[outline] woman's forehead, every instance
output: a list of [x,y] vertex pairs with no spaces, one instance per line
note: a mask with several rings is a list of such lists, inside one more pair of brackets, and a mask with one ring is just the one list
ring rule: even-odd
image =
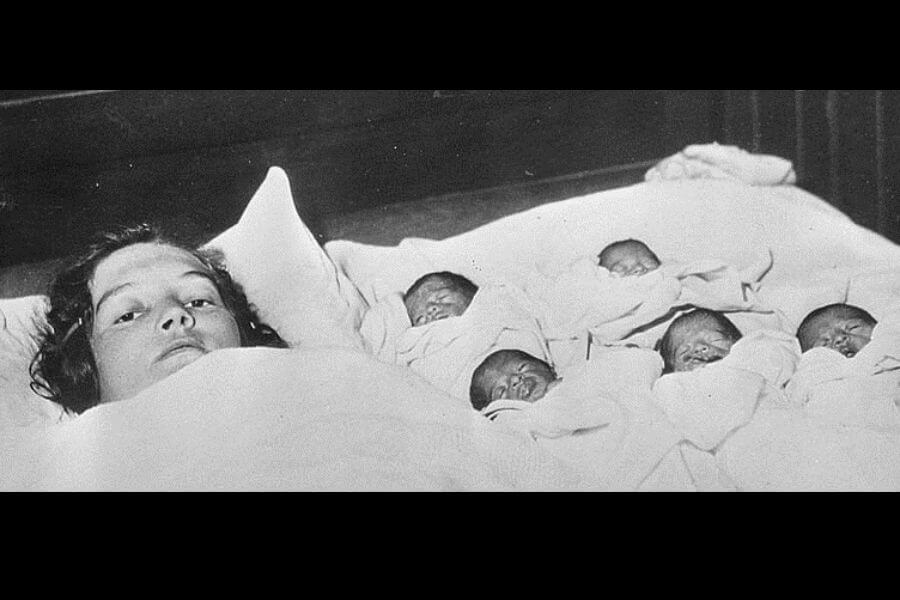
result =
[[169,245],[150,243],[139,243],[117,250],[98,263],[90,283],[92,295],[102,294],[123,284],[165,280],[169,278],[176,278],[187,272],[196,271],[207,273],[208,269],[196,256],[185,250]]

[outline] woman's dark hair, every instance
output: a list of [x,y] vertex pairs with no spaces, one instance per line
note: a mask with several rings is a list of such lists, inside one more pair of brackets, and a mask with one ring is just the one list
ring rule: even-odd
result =
[[69,263],[58,273],[49,290],[50,308],[47,314],[47,324],[38,335],[39,348],[30,365],[31,387],[37,394],[61,405],[69,412],[80,413],[100,403],[98,377],[90,340],[93,318],[90,282],[99,263],[117,250],[139,243],[156,243],[180,248],[196,257],[208,270],[225,306],[233,316],[239,329],[242,346],[264,346],[282,348],[288,347],[275,330],[260,321],[239,285],[234,281],[224,266],[222,254],[214,251],[191,249],[166,237],[155,227],[144,224],[134,227],[121,228],[98,235],[86,252]]
[[674,342],[675,332],[685,326],[696,322],[709,321],[715,322],[726,336],[734,343],[742,338],[742,334],[732,321],[722,313],[714,310],[697,308],[676,318],[669,326],[663,336],[657,344],[656,349],[662,357],[664,362],[663,374],[673,373],[675,366],[673,360],[675,351]]

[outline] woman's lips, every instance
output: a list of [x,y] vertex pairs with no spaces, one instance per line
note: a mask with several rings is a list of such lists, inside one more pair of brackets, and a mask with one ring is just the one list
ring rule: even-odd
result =
[[182,341],[170,345],[161,353],[157,359],[157,363],[184,353],[193,352],[205,353],[203,347],[195,342],[189,341]]

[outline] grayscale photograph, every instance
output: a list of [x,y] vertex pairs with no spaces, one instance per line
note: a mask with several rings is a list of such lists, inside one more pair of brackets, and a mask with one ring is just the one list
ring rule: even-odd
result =
[[0,492],[900,492],[900,90],[0,90]]

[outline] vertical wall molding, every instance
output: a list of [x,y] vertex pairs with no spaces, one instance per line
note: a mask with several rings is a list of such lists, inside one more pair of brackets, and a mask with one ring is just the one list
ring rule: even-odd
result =
[[806,155],[805,154],[805,144],[804,140],[805,134],[804,104],[805,100],[805,90],[794,90],[794,112],[796,133],[795,138],[795,151],[794,164],[799,183],[804,182],[806,173],[805,166]]
[[875,135],[877,202],[877,226],[879,233],[886,234],[891,230],[889,208],[889,202],[885,169],[885,147],[886,143],[884,111],[884,95],[882,90],[875,90],[874,104],[875,108]]
[[840,156],[841,146],[840,142],[839,103],[839,98],[837,90],[827,90],[825,102],[825,109],[829,135],[829,146],[828,150],[829,162],[829,179],[830,201],[840,209],[844,203],[841,192]]
[[759,152],[762,146],[762,136],[760,110],[760,97],[759,90],[750,90],[750,106],[752,130],[752,148],[754,152]]

